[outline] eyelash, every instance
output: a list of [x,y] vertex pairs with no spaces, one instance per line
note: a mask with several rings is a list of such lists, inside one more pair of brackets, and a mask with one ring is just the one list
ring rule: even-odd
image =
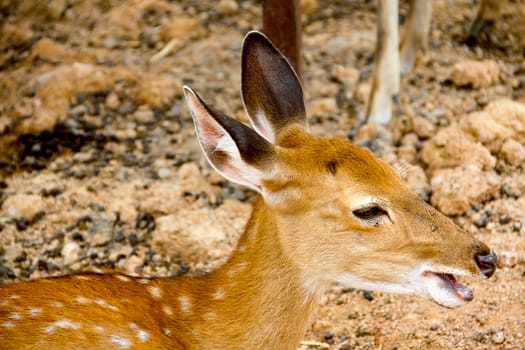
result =
[[371,205],[361,208],[357,209],[352,212],[354,216],[362,220],[371,222],[376,223],[384,216],[388,217],[388,212],[383,209],[379,206],[375,204],[371,204]]

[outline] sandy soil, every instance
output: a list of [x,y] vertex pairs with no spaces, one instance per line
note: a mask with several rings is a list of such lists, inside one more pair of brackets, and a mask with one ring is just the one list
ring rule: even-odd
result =
[[[157,0],[135,1],[57,0],[46,2],[0,0],[0,281],[9,282],[101,267],[115,267],[133,273],[161,276],[204,272],[226,260],[248,216],[253,193],[221,180],[204,162],[194,136],[192,122],[182,100],[182,83],[191,84],[206,100],[239,119],[246,120],[240,98],[240,50],[243,34],[261,26],[260,2],[224,0],[213,2],[186,0],[171,2]],[[521,8],[511,3],[497,22],[481,35],[476,46],[465,45],[466,31],[476,9],[469,0],[436,0],[428,50],[419,57],[414,71],[402,79],[402,91],[391,130],[394,148],[374,139],[374,127],[358,128],[368,95],[375,42],[375,1],[335,1],[320,5],[316,0],[304,1],[305,90],[312,131],[318,135],[350,138],[393,163],[403,163],[409,184],[432,204],[498,251],[501,268],[490,281],[468,280],[477,298],[464,308],[449,310],[419,298],[357,291],[336,285],[327,293],[301,349],[525,349],[525,107],[524,18]],[[401,15],[408,10],[403,2]]]

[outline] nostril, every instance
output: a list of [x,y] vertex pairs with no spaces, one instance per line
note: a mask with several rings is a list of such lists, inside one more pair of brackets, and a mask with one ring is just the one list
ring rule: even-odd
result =
[[475,255],[475,261],[483,275],[489,278],[494,274],[496,267],[497,257],[495,253],[490,253],[486,255],[478,254]]

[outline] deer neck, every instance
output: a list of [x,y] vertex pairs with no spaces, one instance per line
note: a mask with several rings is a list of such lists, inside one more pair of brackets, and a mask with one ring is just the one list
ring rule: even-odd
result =
[[[300,269],[283,253],[274,216],[259,197],[256,201],[252,215],[240,240],[229,261],[218,269],[203,277],[186,279],[187,286],[175,291],[174,297],[181,308],[181,324],[191,324],[192,343],[197,344],[196,348],[205,349],[232,348],[233,343],[240,349],[296,349],[302,338],[310,322],[315,296],[309,295],[302,281]],[[190,295],[184,295],[184,289],[195,291]]]

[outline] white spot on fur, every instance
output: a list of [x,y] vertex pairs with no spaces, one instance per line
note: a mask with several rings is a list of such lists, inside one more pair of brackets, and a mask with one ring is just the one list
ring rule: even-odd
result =
[[179,299],[180,307],[182,311],[183,312],[187,314],[191,313],[192,307],[192,305],[189,297],[182,295],[184,296],[180,296]]
[[5,322],[1,324],[2,327],[7,328],[13,328],[15,327],[14,323],[10,322]]
[[80,275],[77,275],[73,276],[73,277],[80,280],[87,280],[85,281],[92,279],[88,276]]
[[51,301],[50,306],[51,306],[55,308],[60,308],[64,306],[64,304],[60,302],[56,301],[52,302]]
[[162,331],[166,336],[170,336],[172,335],[172,331],[169,329],[166,328],[162,329]]
[[137,281],[142,284],[148,284],[152,281],[150,279],[144,278],[140,278],[142,279],[138,279]]
[[226,294],[225,290],[222,288],[218,288],[220,289],[217,289],[213,296],[213,299],[216,300],[223,300],[225,298]]
[[93,329],[97,332],[101,334],[105,332],[106,331],[105,328],[104,328],[100,326],[93,326]]
[[9,305],[9,302],[8,302],[4,300],[2,301],[0,301],[0,306],[5,307]]
[[12,295],[7,298],[12,299],[14,299],[12,300],[18,299],[21,297],[17,295]]
[[62,319],[64,320],[59,320],[54,323],[57,326],[55,327],[66,329],[72,329],[77,330],[81,328],[81,325],[77,323],[71,321],[67,319]]
[[147,331],[141,330],[137,330],[137,337],[138,337],[140,341],[144,343],[149,341],[150,335]]
[[240,262],[235,266],[231,267],[227,274],[231,277],[241,272],[246,268],[247,264],[246,262]]
[[77,296],[75,299],[76,302],[80,304],[87,304],[91,302],[91,300],[87,298],[81,296]]
[[115,275],[115,277],[121,281],[126,282],[130,282],[131,280],[130,278],[123,275]]
[[204,314],[204,318],[207,320],[215,320],[217,317],[217,313],[213,312],[209,312]]
[[50,334],[55,333],[57,329],[57,328],[79,330],[82,326],[79,324],[66,319],[62,319],[64,320],[59,320],[53,323],[48,326],[43,328],[44,332]]
[[40,308],[30,308],[29,307],[28,312],[30,315],[31,316],[36,316],[41,314],[42,313],[42,309]]
[[147,289],[148,291],[154,299],[159,300],[162,298],[162,291],[159,287],[155,286],[149,286]]
[[114,335],[110,337],[111,344],[112,343],[113,343],[117,345],[122,349],[127,350],[125,349],[130,349],[132,345],[132,343],[129,339]]
[[97,299],[93,301],[100,306],[111,310],[114,311],[118,311],[119,309],[119,308],[113,305],[109,304],[104,300],[100,299]]
[[169,316],[172,316],[173,314],[173,310],[170,306],[166,305],[163,305],[162,309],[165,314]]
[[136,335],[142,343],[144,343],[148,341],[150,337],[150,334],[146,331],[141,329],[134,323],[130,323],[129,325],[132,330],[134,330]]
[[45,333],[51,334],[56,332],[56,327],[54,325],[50,325],[51,326],[44,327],[43,330]]
[[14,320],[18,320],[22,319],[22,315],[19,313],[16,312],[9,315],[10,320],[11,319]]

